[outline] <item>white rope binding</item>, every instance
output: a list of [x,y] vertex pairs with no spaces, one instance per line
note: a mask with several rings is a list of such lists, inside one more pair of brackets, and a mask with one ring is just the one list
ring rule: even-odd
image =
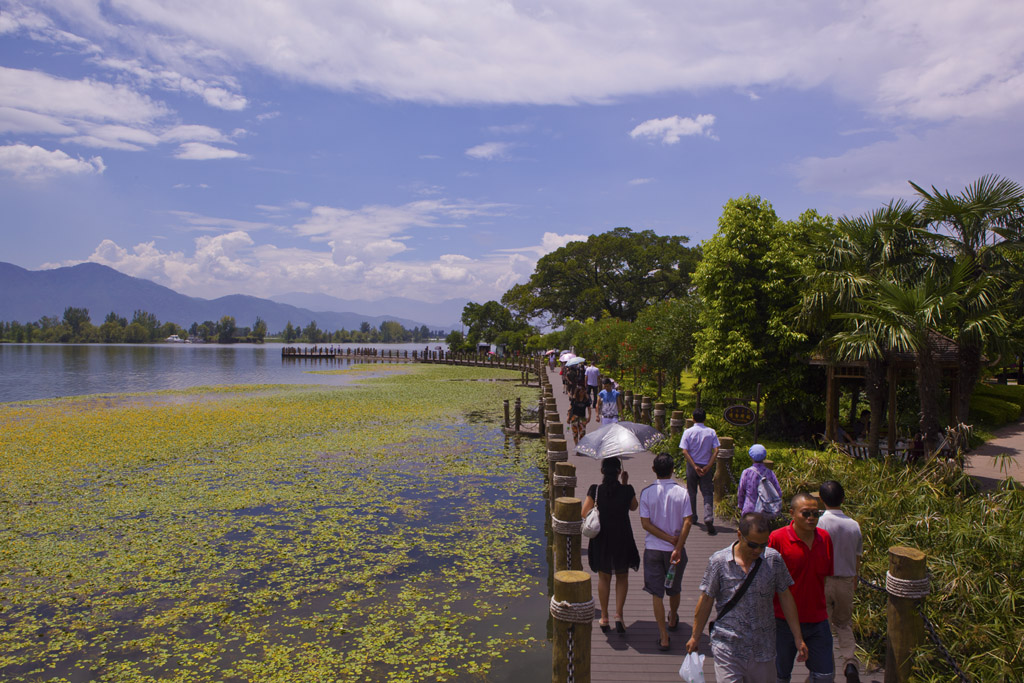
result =
[[886,577],[886,590],[891,596],[910,599],[920,599],[926,597],[930,592],[930,574],[922,579],[917,579],[913,580],[894,577],[891,573],[887,572]]
[[577,486],[577,477],[574,475],[560,475],[556,474],[553,478],[553,484],[556,486],[574,488]]
[[563,462],[568,461],[568,451],[557,451],[547,450],[547,457],[549,462]]
[[718,452],[717,459],[731,459],[734,455],[735,450],[733,449],[720,448]]
[[550,601],[550,613],[554,618],[564,622],[582,624],[591,622],[594,618],[596,612],[595,605],[593,598],[586,602],[582,603],[573,603],[557,601],[553,596]]
[[581,535],[581,530],[583,522],[582,520],[576,521],[568,521],[560,520],[552,515],[551,517],[552,531],[565,535]]

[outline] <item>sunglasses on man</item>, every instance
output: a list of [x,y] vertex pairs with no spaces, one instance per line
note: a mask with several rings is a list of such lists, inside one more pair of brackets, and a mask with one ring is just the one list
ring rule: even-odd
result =
[[762,543],[756,543],[749,540],[744,536],[742,538],[746,543],[749,548],[755,550],[764,549],[768,546],[768,542]]
[[813,518],[820,518],[820,511],[816,510],[801,510],[800,515],[806,519]]

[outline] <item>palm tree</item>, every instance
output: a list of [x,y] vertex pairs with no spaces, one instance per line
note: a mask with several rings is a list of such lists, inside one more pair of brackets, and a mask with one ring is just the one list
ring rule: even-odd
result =
[[[833,354],[844,335],[856,331],[858,323],[836,319],[837,313],[857,313],[860,309],[860,299],[870,291],[880,276],[899,282],[915,280],[923,271],[926,263],[924,246],[927,235],[922,231],[916,204],[895,200],[886,205],[856,218],[839,218],[834,230],[820,234],[812,247],[813,268],[808,276],[801,307],[801,316],[805,323],[818,330],[826,330],[820,349]],[[870,455],[877,457],[880,432],[885,404],[885,380],[888,349],[879,349],[878,353],[859,353],[853,345],[845,349],[846,360],[866,360],[865,389],[873,418],[869,424],[868,442]]]
[[939,417],[940,372],[934,353],[933,331],[940,324],[943,312],[949,308],[956,296],[951,287],[932,275],[927,275],[911,287],[884,277],[873,277],[863,296],[857,298],[858,310],[845,313],[836,313],[835,318],[849,320],[853,327],[834,336],[834,341],[840,359],[884,359],[890,351],[914,352],[917,390],[920,407],[920,429],[929,452],[934,451],[941,429]]
[[933,186],[930,192],[910,182],[922,199],[920,214],[932,230],[938,245],[936,266],[949,272],[955,263],[966,269],[965,280],[979,282],[980,286],[964,292],[963,306],[951,322],[951,334],[958,344],[959,388],[955,403],[958,422],[966,420],[971,396],[981,373],[981,360],[985,349],[995,338],[993,333],[1005,329],[1005,320],[999,321],[997,314],[1002,307],[1004,297],[996,288],[1000,281],[988,279],[1014,272],[1006,253],[1024,246],[1024,187],[1008,179],[987,174],[956,195],[939,191]]

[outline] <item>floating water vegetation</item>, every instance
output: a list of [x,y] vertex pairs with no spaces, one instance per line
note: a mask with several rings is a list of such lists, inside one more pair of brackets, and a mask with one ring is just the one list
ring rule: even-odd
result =
[[[0,405],[0,679],[11,681],[426,681],[483,678],[499,657],[545,640],[524,622],[503,616],[515,603],[544,593],[542,450],[538,444],[507,445],[496,426],[502,398],[535,399],[535,392],[503,382],[457,382],[449,380],[519,376],[506,371],[438,366],[404,366],[402,373],[339,389],[316,387],[245,387]],[[465,414],[493,408],[493,422],[469,424]]]

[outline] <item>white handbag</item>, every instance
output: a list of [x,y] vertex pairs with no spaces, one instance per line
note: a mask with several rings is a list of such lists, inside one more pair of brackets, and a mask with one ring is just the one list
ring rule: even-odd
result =
[[588,538],[594,538],[600,533],[601,529],[597,501],[598,489],[595,489],[595,505],[583,521],[581,529],[582,535]]

